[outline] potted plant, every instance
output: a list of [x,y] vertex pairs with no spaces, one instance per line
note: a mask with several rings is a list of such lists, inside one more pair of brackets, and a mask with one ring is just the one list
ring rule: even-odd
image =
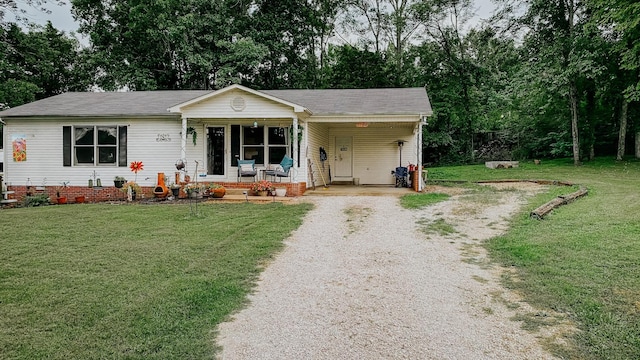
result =
[[[128,201],[136,200],[137,193],[141,193],[141,188],[136,182],[132,181],[128,181],[120,190],[127,196]],[[130,200],[129,198],[129,194],[131,194]]]
[[188,195],[188,197],[192,198],[196,198],[200,195],[199,194],[203,192],[203,188],[202,184],[192,183],[188,183],[184,188],[185,191]]
[[252,191],[260,196],[266,196],[274,189],[273,184],[269,181],[265,180],[262,180],[252,183],[251,188]]
[[215,183],[211,183],[208,187],[208,190],[212,198],[221,198],[226,194],[226,190],[224,186]]
[[130,181],[125,184],[121,189],[127,196],[127,201],[132,201],[136,199],[137,193],[141,192],[141,188],[137,183],[137,173],[143,170],[144,166],[141,161],[132,161],[129,166],[130,170],[135,174],[134,181]]
[[172,195],[176,198],[180,197],[179,196],[180,191],[181,187],[180,185],[175,183],[170,183],[172,184],[168,187],[171,189],[172,193]]
[[56,192],[57,202],[59,204],[67,204],[67,198],[66,196],[62,196],[62,192],[68,187],[68,183],[70,182],[62,182],[61,185],[56,188]]
[[124,177],[120,176],[115,176],[114,181],[114,186],[117,188],[122,188],[127,181]]

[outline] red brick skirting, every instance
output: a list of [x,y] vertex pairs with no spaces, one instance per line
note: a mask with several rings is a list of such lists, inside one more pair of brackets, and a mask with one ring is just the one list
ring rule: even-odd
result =
[[[101,202],[119,200],[124,200],[128,197],[125,192],[113,186],[107,186],[100,188],[91,188],[84,186],[70,186],[60,190],[60,197],[66,197],[68,203],[74,203],[77,197],[84,196],[84,202]],[[34,195],[45,194],[50,197],[51,201],[57,203],[57,187],[53,186],[44,187],[28,186],[8,186],[8,190],[16,192],[7,196],[10,199],[16,199],[21,200],[28,195]],[[293,197],[302,196],[306,189],[306,182],[299,183],[273,183],[276,188],[286,187],[288,197]],[[214,182],[221,185],[228,189],[250,189],[252,183],[238,183]],[[143,194],[137,194],[137,199],[153,198],[153,193],[155,187],[141,187]],[[180,198],[186,198],[186,193],[180,190]],[[202,182],[206,185],[212,182]]]

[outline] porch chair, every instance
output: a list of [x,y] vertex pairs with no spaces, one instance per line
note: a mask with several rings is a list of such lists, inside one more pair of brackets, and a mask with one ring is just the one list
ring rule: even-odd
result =
[[243,177],[252,177],[254,182],[256,181],[257,171],[255,167],[255,160],[238,160],[238,177],[237,181],[240,182]]
[[265,175],[273,177],[274,182],[279,178],[282,180],[281,178],[288,177],[290,178],[290,171],[293,166],[293,160],[290,156],[285,155],[279,165],[274,169],[266,170]]

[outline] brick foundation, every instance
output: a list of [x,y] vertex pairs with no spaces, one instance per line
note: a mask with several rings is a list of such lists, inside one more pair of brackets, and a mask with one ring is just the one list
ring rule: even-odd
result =
[[[107,186],[100,188],[91,188],[84,186],[70,186],[60,190],[60,197],[67,197],[67,203],[76,203],[76,197],[84,196],[84,202],[92,203],[110,201],[126,200],[127,194],[120,189],[113,186]],[[8,199],[16,199],[21,200],[27,195],[34,195],[45,194],[50,197],[52,203],[57,203],[57,188],[54,186],[49,187],[25,186],[8,186],[8,190],[14,191],[16,193],[8,195]],[[306,189],[306,182],[300,183],[273,183],[276,188],[286,187],[287,191],[287,197],[293,197],[302,196]],[[252,183],[238,183],[214,182],[223,186],[228,189],[250,189]],[[145,199],[154,197],[153,191],[155,186],[151,187],[141,187],[143,194],[137,193],[137,199]],[[187,194],[181,189],[179,197],[186,198]],[[206,185],[212,182],[202,182]]]

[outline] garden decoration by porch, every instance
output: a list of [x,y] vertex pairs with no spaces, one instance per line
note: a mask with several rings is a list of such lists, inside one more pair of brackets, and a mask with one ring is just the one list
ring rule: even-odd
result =
[[211,183],[208,187],[208,190],[211,197],[216,198],[221,198],[226,194],[226,190],[224,186],[215,183]]
[[124,177],[120,176],[115,176],[114,179],[114,186],[119,189],[123,187],[126,182],[126,180]]
[[132,161],[129,166],[130,170],[135,174],[133,182],[128,182],[126,188],[127,200],[130,201],[135,200],[137,192],[141,190],[137,182],[137,173],[143,170],[145,165],[140,161]]
[[66,204],[67,202],[67,198],[65,195],[64,197],[62,193],[68,186],[69,181],[65,182],[62,182],[60,186],[57,187],[56,191],[57,203],[60,204]]
[[265,180],[260,180],[260,181],[252,183],[251,188],[252,191],[260,196],[267,196],[269,192],[273,191],[274,189],[272,182]]

